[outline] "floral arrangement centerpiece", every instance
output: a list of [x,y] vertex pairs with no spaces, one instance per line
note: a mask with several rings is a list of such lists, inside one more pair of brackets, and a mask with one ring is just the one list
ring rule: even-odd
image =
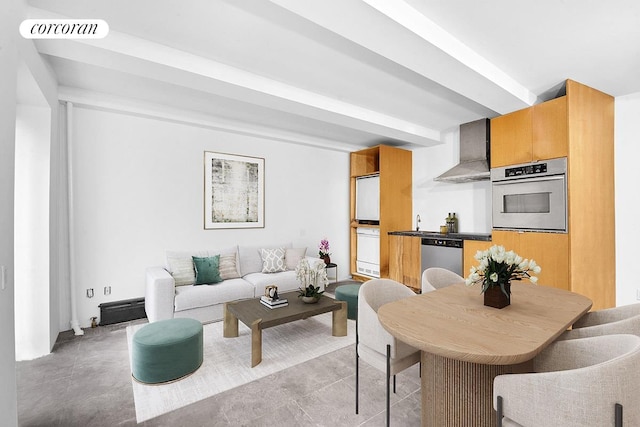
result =
[[318,245],[319,251],[319,257],[323,259],[325,261],[325,265],[330,263],[330,257],[331,253],[329,252],[330,248],[329,241],[325,238],[323,238],[320,242],[319,247]]
[[298,263],[295,270],[297,280],[301,282],[301,286],[298,290],[299,296],[306,302],[316,302],[324,292],[323,290],[328,283],[327,273],[324,265],[320,262],[315,262],[313,266],[311,266],[307,258],[303,258]]
[[496,290],[506,297],[506,304],[503,300],[504,306],[509,305],[511,292],[510,286],[511,280],[521,280],[525,278],[535,284],[538,279],[534,274],[539,274],[542,268],[533,260],[524,259],[513,251],[506,251],[503,246],[493,245],[488,250],[476,252],[475,259],[481,263],[476,267],[471,267],[469,276],[465,280],[467,287],[478,283],[482,283],[481,293],[485,293],[485,305],[496,305],[487,304],[487,295],[490,290]]

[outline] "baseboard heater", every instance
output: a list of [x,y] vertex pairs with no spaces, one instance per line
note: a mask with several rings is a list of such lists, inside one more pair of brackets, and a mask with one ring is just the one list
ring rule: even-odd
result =
[[100,312],[100,325],[108,325],[137,319],[146,318],[145,306],[145,302],[144,298],[135,298],[133,299],[116,301],[99,304]]

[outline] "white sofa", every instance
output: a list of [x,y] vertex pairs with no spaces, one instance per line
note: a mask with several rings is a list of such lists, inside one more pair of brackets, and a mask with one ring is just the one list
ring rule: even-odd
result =
[[[146,279],[145,308],[149,322],[178,317],[186,317],[193,318],[205,323],[222,320],[223,316],[223,306],[225,302],[262,296],[267,285],[277,285],[280,293],[297,290],[300,284],[296,278],[295,267],[301,256],[305,256],[311,264],[324,261],[318,258],[306,256],[306,248],[294,248],[290,243],[282,245],[256,246],[236,246],[219,250],[180,252],[167,251],[167,266],[157,266],[146,268]],[[227,274],[228,278],[219,283],[208,285],[181,284],[185,282],[176,267],[180,262],[187,263],[194,256],[204,257],[218,255],[233,255],[226,260],[235,258],[236,274]],[[262,249],[284,248],[287,255],[287,270],[273,273],[263,273],[263,261],[261,253]]]

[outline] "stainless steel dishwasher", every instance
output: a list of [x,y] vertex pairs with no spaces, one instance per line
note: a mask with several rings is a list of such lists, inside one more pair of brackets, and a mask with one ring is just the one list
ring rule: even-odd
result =
[[431,267],[438,267],[447,269],[456,273],[464,277],[462,273],[463,265],[463,240],[454,238],[426,238],[422,238],[421,249],[421,271]]

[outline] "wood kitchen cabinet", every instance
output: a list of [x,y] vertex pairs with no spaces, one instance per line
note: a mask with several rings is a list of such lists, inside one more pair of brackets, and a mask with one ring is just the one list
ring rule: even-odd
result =
[[379,225],[368,225],[380,229],[380,277],[389,278],[389,246],[388,231],[409,230],[412,226],[412,152],[408,150],[382,145],[369,148],[350,153],[350,269],[352,277],[356,280],[364,281],[371,278],[358,274],[356,265],[357,251],[357,242],[356,229],[360,226],[355,219],[356,203],[356,178],[362,176],[378,173],[380,177],[380,218]]
[[[532,160],[567,156],[567,234],[506,232],[494,229],[492,235],[494,243],[503,245],[508,250],[512,249],[522,256],[535,259],[543,269],[538,283],[570,290],[589,297],[593,302],[592,311],[616,306],[615,290],[614,151],[614,98],[597,90],[567,79],[565,96],[491,120],[491,159],[492,167],[528,162]],[[526,137],[531,134],[531,158],[525,159],[517,151],[527,151],[528,144]],[[525,142],[516,142],[520,138]]]
[[475,258],[477,251],[484,251],[488,249],[493,245],[493,241],[469,240],[464,240],[463,249],[463,269],[462,271],[465,278],[469,275],[469,270],[474,266],[478,267],[479,263]]
[[499,167],[555,158],[566,157],[568,151],[567,128],[567,97],[563,96],[540,104],[495,118],[491,120],[491,167]]
[[538,277],[538,284],[567,290],[571,290],[569,280],[569,254],[568,249],[569,235],[562,233],[550,233],[503,231],[493,230],[492,237],[494,244],[502,245],[508,250],[512,250],[522,257],[528,259],[533,259],[542,269]]
[[389,278],[398,282],[402,283],[411,288],[417,293],[421,293],[421,238],[417,237],[396,235],[389,235]]

